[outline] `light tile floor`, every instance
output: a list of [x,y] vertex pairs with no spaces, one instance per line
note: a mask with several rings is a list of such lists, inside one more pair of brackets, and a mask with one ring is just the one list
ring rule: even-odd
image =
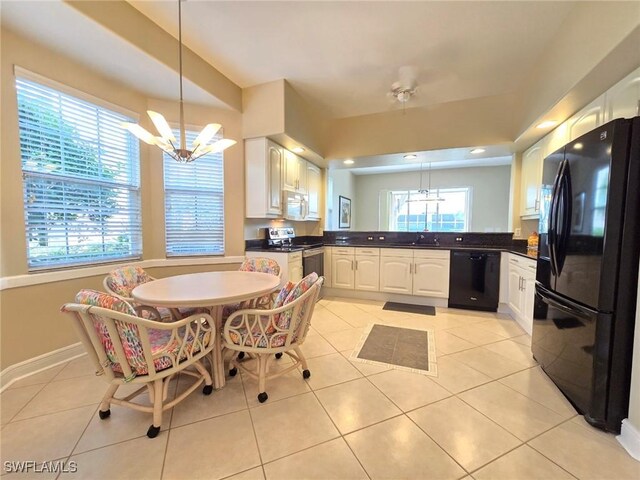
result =
[[[112,405],[112,415],[107,421],[98,420],[96,411],[105,386],[84,356],[17,382],[0,394],[0,461],[19,460],[64,460],[77,462],[76,474],[21,474],[2,472],[5,478],[164,479],[405,479],[635,479],[640,478],[640,463],[632,459],[613,437],[587,425],[531,358],[529,338],[514,321],[502,315],[437,308],[436,317],[384,311],[380,302],[332,298],[319,301],[303,351],[307,354],[312,377],[306,382],[296,370],[268,384],[269,400],[264,404],[257,403],[257,382],[241,374],[229,379],[225,388],[207,397],[196,392],[164,416],[163,432],[154,440],[145,437],[151,416]],[[435,330],[438,377],[426,376],[348,360],[352,350],[369,322]],[[186,387],[186,382],[177,377],[170,389],[171,396]],[[279,361],[282,368],[290,361],[286,356]]]

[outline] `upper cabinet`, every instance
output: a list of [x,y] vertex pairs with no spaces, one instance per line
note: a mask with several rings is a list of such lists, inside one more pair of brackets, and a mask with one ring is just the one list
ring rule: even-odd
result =
[[567,120],[568,137],[568,141],[571,141],[593,130],[604,123],[605,101],[605,95],[603,94],[573,116]]
[[521,180],[521,197],[520,201],[521,209],[520,215],[523,217],[533,217],[539,215],[540,199],[540,189],[542,174],[542,168],[544,156],[544,147],[543,142],[539,142],[524,152],[522,157]]
[[245,139],[245,190],[246,218],[265,218],[282,216],[282,172],[283,158],[285,150],[273,142],[265,138]]
[[520,192],[520,216],[526,219],[539,216],[540,198],[540,187],[542,176],[542,167],[544,158],[575,139],[605,123],[618,118],[630,118],[640,114],[640,67],[571,117],[523,153],[522,160]]
[[287,150],[284,150],[283,175],[283,180],[282,189],[284,190],[302,193],[307,193],[307,170],[306,166],[308,162],[297,155]]
[[306,210],[305,220],[320,220],[322,185],[320,168],[266,138],[254,138],[245,140],[245,176],[246,218],[282,218],[284,213],[282,203],[283,191],[295,192],[305,196]]
[[605,122],[618,118],[629,118],[640,115],[640,69],[637,69],[605,93]]
[[320,219],[320,195],[322,182],[321,181],[321,172],[320,168],[306,161],[306,179],[308,195],[308,204],[307,219]]

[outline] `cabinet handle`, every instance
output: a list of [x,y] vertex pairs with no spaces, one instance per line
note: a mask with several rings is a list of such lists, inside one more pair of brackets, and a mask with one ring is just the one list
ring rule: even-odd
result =
[[356,259],[355,264],[355,270],[358,270],[358,262]]
[[413,265],[411,262],[409,265],[410,269],[409,267],[409,274],[412,274],[413,266]]
[[354,270],[354,262],[355,261],[351,260],[351,270]]

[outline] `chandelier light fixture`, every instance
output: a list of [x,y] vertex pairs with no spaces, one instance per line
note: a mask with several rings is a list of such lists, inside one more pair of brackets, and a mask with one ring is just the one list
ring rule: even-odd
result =
[[220,152],[237,143],[234,139],[221,139],[207,146],[207,144],[221,128],[221,124],[213,123],[206,125],[193,142],[190,148],[186,148],[186,137],[184,119],[183,92],[182,31],[181,24],[181,4],[182,0],[178,0],[179,40],[179,67],[180,89],[180,123],[179,130],[180,142],[178,143],[168,123],[160,113],[150,110],[146,111],[160,135],[156,137],[138,124],[126,122],[122,125],[142,141],[148,144],[157,146],[174,159],[181,163],[189,163],[206,154]]

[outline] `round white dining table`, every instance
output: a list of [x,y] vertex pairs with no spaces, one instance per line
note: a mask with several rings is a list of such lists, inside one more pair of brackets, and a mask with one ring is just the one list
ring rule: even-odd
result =
[[217,271],[196,273],[180,275],[158,279],[135,287],[132,292],[132,297],[141,304],[157,307],[177,308],[182,307],[204,307],[209,310],[216,323],[216,338],[211,360],[212,374],[215,388],[222,388],[225,383],[225,375],[221,339],[223,306],[257,298],[274,291],[280,284],[280,278],[274,275],[256,272],[234,271]]

